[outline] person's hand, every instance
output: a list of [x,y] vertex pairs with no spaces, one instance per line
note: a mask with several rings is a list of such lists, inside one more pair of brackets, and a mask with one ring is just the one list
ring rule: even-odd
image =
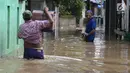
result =
[[45,14],[50,22],[51,25],[53,25],[53,21],[52,17],[49,12],[48,10],[50,9],[47,7],[45,7],[44,10]]
[[48,7],[45,7],[44,10],[46,12],[48,12],[49,8],[48,10]]
[[83,33],[87,36],[90,34],[87,33]]

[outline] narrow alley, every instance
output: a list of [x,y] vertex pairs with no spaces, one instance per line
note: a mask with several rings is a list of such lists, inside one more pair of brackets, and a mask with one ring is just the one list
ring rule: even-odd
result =
[[[130,14],[130,5],[129,0],[0,0],[1,5],[0,6],[1,11],[0,12],[2,14],[0,20],[1,25],[0,30],[0,73],[130,73],[130,24],[129,20]],[[25,49],[30,51],[26,51],[27,56],[30,56],[30,53],[32,57],[25,59],[22,58],[25,57]],[[20,28],[22,23],[26,24],[27,28],[23,27],[22,29]],[[42,56],[40,59],[36,56],[32,56],[37,53]],[[86,36],[87,40],[85,42],[82,35]],[[91,37],[89,42],[87,42],[90,35]],[[46,21],[40,21],[44,19]],[[34,22],[38,19],[39,21]]]

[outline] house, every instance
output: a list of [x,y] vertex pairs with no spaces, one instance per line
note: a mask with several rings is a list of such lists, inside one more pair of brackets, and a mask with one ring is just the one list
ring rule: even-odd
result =
[[27,0],[26,10],[27,9],[32,11],[35,10],[43,10],[43,7],[46,6],[50,9],[48,10],[54,11],[55,9],[55,8],[54,4],[52,0]]
[[6,55],[10,53],[19,48],[22,48],[22,41],[21,41],[17,38],[17,34],[19,25],[23,22],[22,15],[22,14],[25,9],[25,0],[0,0],[0,15],[1,13],[0,23],[1,27],[0,28],[0,56]]

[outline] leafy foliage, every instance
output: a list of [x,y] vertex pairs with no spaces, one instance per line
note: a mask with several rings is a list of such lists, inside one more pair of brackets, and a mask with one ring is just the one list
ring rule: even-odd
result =
[[76,17],[77,21],[78,24],[80,17],[81,19],[82,14],[82,10],[84,5],[84,1],[82,0],[53,0],[56,6],[59,6],[60,10],[60,15],[72,15]]
[[[65,15],[66,13],[67,12],[68,12],[73,15],[77,17],[81,17],[82,13],[82,11],[84,4],[83,0],[62,0],[61,5],[60,3],[61,7],[60,5],[60,11],[62,15]],[[64,12],[65,12],[65,13],[64,13]]]
[[52,0],[55,5],[55,6],[59,7],[59,6],[62,2],[64,0]]

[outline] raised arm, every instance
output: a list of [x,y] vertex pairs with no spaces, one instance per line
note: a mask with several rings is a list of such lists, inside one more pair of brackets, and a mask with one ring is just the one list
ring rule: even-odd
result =
[[51,25],[52,23],[53,25],[53,20],[51,15],[49,14],[47,6],[45,9],[44,7],[44,11]]

